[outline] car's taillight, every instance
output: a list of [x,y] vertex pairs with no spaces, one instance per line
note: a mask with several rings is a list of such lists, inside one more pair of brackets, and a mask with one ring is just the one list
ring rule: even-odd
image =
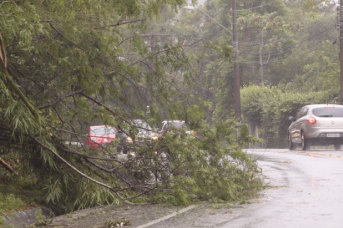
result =
[[307,122],[311,124],[315,124],[316,123],[316,119],[312,117],[311,117],[307,119]]

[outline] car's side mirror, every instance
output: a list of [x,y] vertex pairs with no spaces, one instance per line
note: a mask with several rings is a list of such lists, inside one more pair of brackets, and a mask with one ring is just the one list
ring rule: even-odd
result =
[[289,116],[289,120],[291,121],[295,121],[297,119],[295,117],[291,116]]

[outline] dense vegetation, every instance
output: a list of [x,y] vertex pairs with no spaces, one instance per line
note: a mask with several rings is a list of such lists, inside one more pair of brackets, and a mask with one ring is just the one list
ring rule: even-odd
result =
[[[312,103],[339,103],[339,46],[336,8],[334,1],[298,0],[281,0],[247,1],[241,0],[237,2],[239,49],[240,60],[239,62],[241,82],[241,97],[243,122],[249,123],[250,127],[249,133],[264,139],[264,143],[256,145],[272,148],[285,148],[287,144],[287,128],[290,123],[288,116],[295,115],[301,106]],[[178,20],[181,28],[187,28],[185,37],[202,37],[204,51],[194,57],[198,62],[197,87],[195,88],[201,96],[210,101],[212,105],[207,111],[207,121],[212,122],[229,118],[233,115],[233,69],[232,62],[228,61],[227,53],[231,51],[231,34],[222,28],[215,20],[231,30],[231,17],[227,17],[230,13],[231,1],[212,0],[199,10],[182,12],[183,17]],[[191,53],[196,53],[194,48]]]
[[[287,117],[303,104],[338,100],[338,47],[330,43],[335,39],[335,14],[330,5],[316,7],[315,1],[251,0],[237,0],[240,48],[240,72],[242,80],[242,97],[243,123],[241,131],[237,136],[233,116],[233,78],[231,34],[220,26],[231,27],[231,2],[226,0],[210,0],[201,8],[204,12],[184,9],[186,2],[182,0],[125,1],[117,0],[69,0],[18,1],[0,1],[1,65],[0,78],[0,157],[7,168],[0,167],[0,196],[16,202],[29,204],[44,203],[62,212],[104,204],[137,203],[159,203],[188,204],[197,200],[227,201],[244,199],[253,196],[262,186],[261,174],[255,160],[243,152],[240,148],[255,139],[248,135],[247,122],[254,121],[259,125],[268,146],[282,146]],[[135,156],[121,159],[117,151],[109,147],[99,150],[92,150],[83,144],[88,126],[100,124],[120,126],[134,139],[135,126],[131,125],[133,119],[143,119],[156,129],[164,119],[182,119],[196,134],[195,138],[183,132],[170,132],[152,143],[134,148]],[[79,146],[66,144],[65,141],[80,142]],[[12,167],[17,174],[10,173]]]

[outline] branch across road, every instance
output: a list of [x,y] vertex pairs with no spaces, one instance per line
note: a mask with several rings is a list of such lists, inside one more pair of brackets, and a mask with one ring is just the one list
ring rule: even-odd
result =
[[246,152],[256,157],[265,177],[265,189],[261,192],[260,196],[248,201],[233,203],[205,203],[190,207],[179,207],[164,205],[151,205],[139,206],[132,205],[123,207],[109,206],[90,209],[55,218],[52,224],[69,224],[69,226],[80,227],[85,224],[91,226],[102,225],[106,219],[124,217],[132,221],[131,227],[157,228],[168,227],[180,228],[185,227],[222,227],[239,228],[243,227],[250,228],[301,227],[321,228],[326,227],[341,227],[343,220],[341,213],[343,209],[343,152],[331,150],[314,150],[310,152],[282,150],[278,149],[269,149],[267,150],[247,150]]
[[265,176],[266,189],[261,192],[261,196],[247,202],[241,202],[241,204],[213,204],[203,205],[181,215],[149,227],[151,228],[170,227],[180,228],[183,227],[222,227],[239,228],[244,227],[248,228],[303,227],[319,228],[326,227],[341,227],[343,220],[341,213],[343,209],[343,151],[339,152],[332,150],[314,150],[309,152],[282,150],[271,149],[269,150],[249,150],[246,152],[256,157],[261,168]]

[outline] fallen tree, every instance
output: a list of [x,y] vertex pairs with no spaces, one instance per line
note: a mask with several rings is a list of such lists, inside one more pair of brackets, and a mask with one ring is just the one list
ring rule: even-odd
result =
[[[181,82],[173,79],[181,72],[194,73],[193,67],[183,50],[188,45],[174,40],[162,40],[153,48],[148,48],[142,37],[145,21],[150,20],[159,13],[156,7],[166,7],[170,10],[176,10],[184,4],[183,1],[144,1],[81,1],[21,2],[9,1],[1,3],[0,15],[5,19],[0,22],[2,38],[1,42],[0,101],[1,156],[16,164],[14,168],[25,181],[25,188],[40,189],[46,203],[53,204],[63,212],[104,204],[166,202],[176,204],[188,204],[196,200],[228,201],[242,199],[254,195],[261,186],[260,172],[255,161],[240,150],[236,143],[236,133],[232,121],[227,120],[211,127],[203,121],[204,109],[208,104],[203,99],[192,96],[192,77],[185,77]],[[115,148],[116,141],[112,146],[96,150],[88,147],[83,143],[86,138],[86,128],[90,125],[102,124],[112,126],[122,126],[133,139],[136,127],[132,123],[132,119],[142,119],[157,128],[162,119],[184,119],[197,134],[194,138],[183,131],[164,135],[154,142],[133,146],[134,156],[122,158]],[[66,141],[75,142],[78,146],[65,144]],[[0,171],[1,178],[7,176]]]

